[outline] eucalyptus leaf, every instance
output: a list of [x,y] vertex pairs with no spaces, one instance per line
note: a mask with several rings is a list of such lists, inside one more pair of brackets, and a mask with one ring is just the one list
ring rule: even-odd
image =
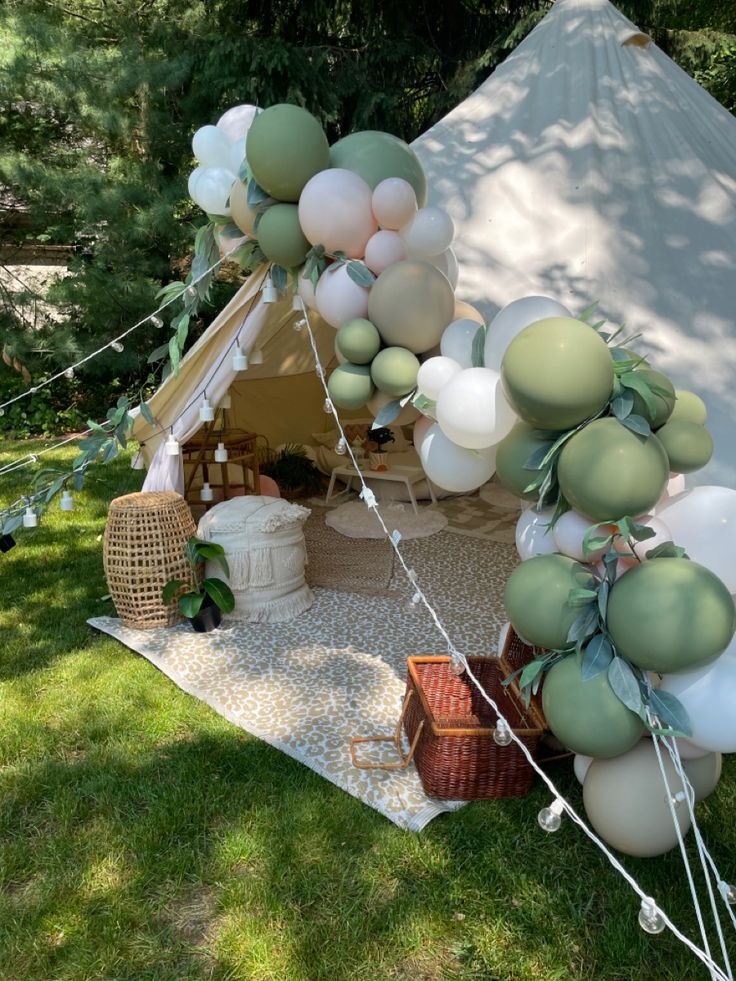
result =
[[251,177],[248,182],[247,187],[247,205],[253,210],[264,205],[273,203],[274,199]]
[[621,394],[611,401],[611,410],[613,414],[619,421],[623,421],[630,414],[633,409],[634,403],[634,397],[632,392],[628,389],[624,389]]
[[401,401],[397,399],[389,402],[384,405],[376,416],[371,426],[371,430],[387,426],[398,418],[402,410]]
[[676,546],[672,541],[667,541],[646,552],[646,559],[649,560],[664,558],[688,558],[685,549],[680,546]]
[[176,336],[171,336],[168,347],[169,351],[169,357],[171,365],[171,368],[175,376],[178,375],[178,371],[181,358],[180,357],[180,350]]
[[692,726],[687,711],[679,700],[671,693],[657,689],[652,689],[649,696],[649,707],[651,711],[663,725],[675,730],[685,736],[692,736]]
[[376,277],[364,263],[354,260],[347,263],[347,273],[351,280],[361,287],[369,288],[376,282]]
[[656,417],[657,407],[655,398],[648,383],[641,373],[630,371],[620,375],[620,382],[625,387],[631,389],[641,396],[645,404],[651,422]]
[[151,426],[155,426],[156,424],[155,418],[148,404],[145,400],[141,400],[139,407],[141,414],[146,422]]
[[611,688],[622,703],[633,712],[638,713],[642,705],[642,698],[639,683],[630,665],[621,657],[615,656],[609,665],[607,677]]
[[472,367],[485,367],[485,351],[486,329],[486,325],[480,325],[473,338],[472,347]]
[[584,606],[597,599],[597,590],[575,587],[570,589],[566,602],[571,606]]
[[177,340],[180,350],[183,350],[187,339],[190,320],[190,315],[187,313],[183,313],[177,326],[176,333]]
[[519,683],[519,686],[522,690],[532,683],[536,677],[544,671],[547,662],[543,659],[535,659],[525,665],[522,671]]
[[544,468],[547,455],[551,445],[549,442],[536,449],[523,465],[523,469],[534,471],[540,470]]
[[8,535],[19,529],[23,523],[23,514],[22,513],[6,518],[6,519],[2,527],[2,534]]
[[169,344],[168,342],[158,347],[148,355],[147,362],[150,364],[159,361],[168,355],[169,348]]
[[637,414],[631,414],[620,421],[623,426],[635,433],[646,437],[651,436],[652,431],[650,426],[646,419]]
[[239,180],[244,184],[248,183],[251,177],[250,170],[247,160],[244,158],[239,167],[237,175]]
[[584,651],[581,672],[582,681],[589,680],[608,668],[614,657],[613,647],[610,641],[604,634],[598,633],[587,644]]
[[599,587],[597,599],[600,618],[605,622],[607,613],[607,606],[610,589],[610,584],[606,578]]
[[285,295],[288,284],[288,272],[282,265],[274,264],[271,268],[271,275],[273,284],[281,296]]
[[594,313],[598,306],[599,302],[600,301],[596,300],[586,307],[581,314],[579,314],[577,319],[583,322],[587,323],[592,314]]
[[597,602],[589,603],[582,608],[580,613],[573,622],[568,632],[566,639],[567,643],[576,643],[578,640],[586,638],[596,631],[598,623],[598,613]]

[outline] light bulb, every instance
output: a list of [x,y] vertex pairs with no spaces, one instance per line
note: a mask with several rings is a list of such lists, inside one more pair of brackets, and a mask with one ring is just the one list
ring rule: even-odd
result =
[[189,285],[185,291],[185,295],[190,299],[194,299],[197,298],[197,291],[194,285]]
[[150,319],[153,326],[159,329],[163,327],[163,319],[156,315],[153,315]]
[[330,399],[328,397],[323,404],[323,409],[326,414],[332,414],[334,410],[333,409],[333,405]]
[[452,675],[459,676],[463,674],[465,670],[465,667],[462,661],[458,658],[453,656],[450,661],[449,670]]
[[0,408],[0,416],[4,416],[5,414],[5,408],[1,407]]
[[215,462],[219,463],[223,463],[227,462],[228,458],[228,452],[225,447],[223,442],[219,442],[216,449],[214,453],[214,458]]
[[644,931],[652,935],[656,935],[663,932],[666,925],[664,920],[653,899],[650,897],[642,900],[638,918],[639,925]]
[[335,452],[340,455],[345,455],[347,451],[347,444],[345,438],[341,437],[335,446]]
[[411,604],[416,606],[420,603],[422,598],[421,593],[417,591],[413,595],[411,599]]
[[121,342],[117,341],[112,341],[110,346],[116,353],[120,353],[124,350],[124,346]]
[[736,888],[732,885],[722,880],[718,884],[718,889],[722,897],[727,904],[731,906],[736,905]]
[[168,437],[165,444],[165,451],[167,456],[178,456],[180,451],[179,443],[172,432]]
[[231,409],[232,405],[231,393],[227,392],[220,402],[218,408],[222,410],[227,410]]
[[294,322],[293,326],[294,332],[300,332],[307,326],[307,322],[304,318],[300,318]]
[[324,379],[324,369],[321,363],[317,362],[315,366],[315,371],[319,379]]
[[541,828],[549,833],[556,832],[561,827],[561,816],[565,807],[558,797],[551,805],[540,810],[538,814],[538,822]]
[[503,747],[510,745],[513,739],[510,729],[505,720],[499,719],[493,733],[493,737],[494,741],[498,746]]
[[69,366],[63,373],[64,377],[68,380],[72,380],[74,377],[74,368]]
[[262,292],[262,299],[265,304],[270,304],[278,302],[278,292],[273,283],[270,273],[266,279]]
[[215,416],[214,409],[206,396],[204,396],[199,412],[199,417],[202,422],[209,422],[213,421]]
[[72,495],[68,490],[64,490],[60,502],[60,510],[69,512],[74,510],[74,501]]
[[201,488],[200,495],[201,500],[205,502],[213,501],[213,490],[208,482],[204,482]]
[[141,450],[140,449],[136,451],[131,459],[131,469],[137,470],[141,470],[145,468],[145,461]]
[[36,513],[30,505],[28,505],[23,516],[23,528],[35,528],[38,524],[38,517]]
[[250,362],[253,364],[264,364],[264,358],[263,353],[261,349],[257,349],[252,351],[250,358]]
[[233,357],[232,366],[233,370],[237,372],[248,370],[248,358],[237,343]]
[[304,313],[304,302],[302,298],[299,293],[294,293],[292,300],[292,311],[300,313]]

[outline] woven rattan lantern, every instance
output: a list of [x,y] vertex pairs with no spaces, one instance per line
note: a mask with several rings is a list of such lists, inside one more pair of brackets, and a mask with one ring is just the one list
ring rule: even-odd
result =
[[180,620],[176,602],[164,607],[161,597],[163,588],[170,579],[179,579],[188,584],[192,582],[192,573],[185,555],[185,544],[197,531],[188,506],[183,497],[174,492],[140,492],[118,497],[111,502],[104,537],[104,568],[111,597],[118,613],[126,626],[137,630],[169,626]]

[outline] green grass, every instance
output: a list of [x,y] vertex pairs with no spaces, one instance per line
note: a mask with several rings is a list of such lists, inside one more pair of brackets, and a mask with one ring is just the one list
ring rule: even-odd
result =
[[[536,826],[536,813],[550,798],[539,785],[526,800],[478,803],[437,819],[420,835],[407,833],[292,760],[242,732],[178,689],[144,659],[86,626],[87,617],[112,612],[102,571],[101,538],[108,501],[140,487],[141,476],[121,461],[97,472],[70,515],[53,508],[36,530],[17,534],[18,546],[0,559],[0,977],[20,981],[79,979],[180,981],[199,978],[313,981],[468,979],[508,981],[567,979],[680,981],[707,977],[704,968],[668,934],[651,939],[637,927],[638,901],[595,848],[565,820],[559,833],[547,836]],[[697,931],[679,858],[673,853],[653,861],[626,860],[627,866],[691,937]],[[701,827],[721,868],[736,879],[735,774],[732,758],[716,793],[699,807]],[[561,788],[579,803],[579,790],[567,764],[555,772]],[[25,485],[15,476],[0,479],[0,502]],[[29,445],[0,443],[0,466]]]

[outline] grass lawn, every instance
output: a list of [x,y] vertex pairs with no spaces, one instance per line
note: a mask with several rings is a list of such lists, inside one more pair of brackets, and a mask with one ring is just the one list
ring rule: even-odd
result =
[[[421,834],[406,833],[306,768],[236,728],[178,689],[143,658],[88,628],[87,617],[113,613],[103,575],[101,537],[109,499],[140,487],[142,473],[129,470],[125,459],[96,472],[70,515],[54,506],[35,531],[17,533],[18,546],[0,560],[0,977],[12,981],[241,979],[299,981],[474,979],[481,981],[544,981],[555,979],[683,981],[708,977],[705,969],[669,933],[649,938],[637,925],[638,900],[592,845],[564,819],[560,832],[549,836],[538,828],[535,817],[550,795],[538,785],[526,800],[478,803],[437,819]],[[702,830],[724,875],[736,880],[736,767],[729,758],[719,789],[698,808]],[[656,860],[624,860],[628,868],[692,938],[698,934],[680,858],[675,852]],[[17,474],[0,478],[0,502],[7,502],[26,486]],[[567,763],[556,774],[561,788],[579,803],[579,788]],[[33,445],[0,442],[0,466]]]

